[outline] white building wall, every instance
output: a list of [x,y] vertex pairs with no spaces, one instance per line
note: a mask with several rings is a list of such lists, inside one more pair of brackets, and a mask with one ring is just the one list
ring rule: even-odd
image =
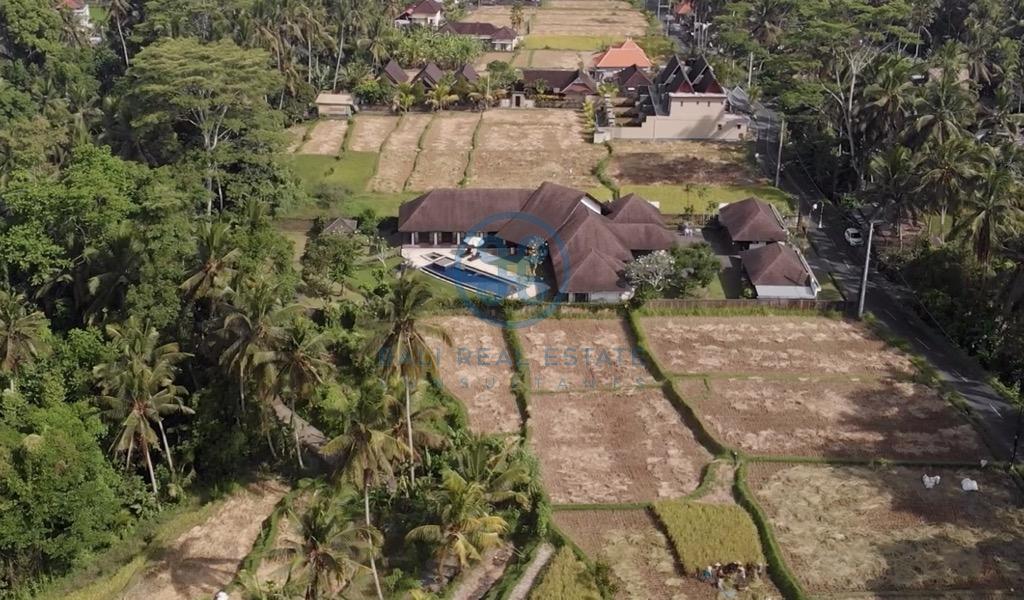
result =
[[796,299],[816,299],[817,291],[816,287],[806,286],[755,286],[755,288],[758,298],[773,298]]
[[688,95],[672,94],[670,98],[669,114],[662,116],[648,116],[639,127],[610,127],[601,129],[603,139],[687,139],[729,141],[738,141],[747,138],[749,126],[749,117],[727,112],[725,96],[719,95]]

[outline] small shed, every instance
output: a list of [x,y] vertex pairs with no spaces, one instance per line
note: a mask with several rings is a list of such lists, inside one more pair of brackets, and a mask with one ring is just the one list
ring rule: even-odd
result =
[[315,102],[319,116],[329,118],[347,118],[358,112],[358,107],[353,96],[348,93],[341,93],[321,92],[317,97]]
[[807,261],[797,249],[787,244],[776,242],[742,252],[741,257],[742,266],[754,288],[759,298],[808,299],[816,299],[821,287]]

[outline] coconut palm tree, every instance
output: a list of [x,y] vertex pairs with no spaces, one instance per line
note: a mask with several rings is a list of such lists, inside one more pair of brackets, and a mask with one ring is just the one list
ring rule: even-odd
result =
[[333,596],[347,587],[368,559],[368,553],[381,546],[382,540],[381,534],[374,528],[357,524],[345,504],[328,496],[316,495],[308,509],[301,513],[288,511],[298,528],[298,538],[285,540],[284,545],[271,553],[272,557],[286,560],[288,564],[288,581],[284,587],[294,586],[304,589],[304,600],[317,600],[322,597]]
[[[394,462],[407,451],[402,441],[391,434],[393,424],[388,421],[383,396],[383,385],[366,385],[361,391],[351,411],[343,433],[326,444],[324,448],[325,455],[338,457],[341,467],[335,475],[340,479],[353,485],[363,493],[365,524],[368,531],[372,526],[369,497],[370,490],[383,481],[394,479]],[[375,561],[372,540],[370,540],[370,565],[378,598],[383,599]]]
[[950,138],[963,136],[974,118],[977,104],[976,96],[970,88],[962,84],[959,78],[959,69],[943,68],[937,79],[929,82],[925,87],[923,94],[914,101],[914,112],[918,115],[910,127],[910,133],[919,146],[932,139],[940,143]]
[[407,83],[401,83],[394,87],[392,97],[392,110],[399,112],[408,112],[416,102],[416,93],[413,84]]
[[443,111],[451,104],[458,101],[459,96],[453,92],[453,86],[447,81],[444,80],[437,83],[426,95],[426,103],[436,111]]
[[864,96],[867,103],[866,108],[870,115],[872,124],[871,129],[878,140],[891,139],[902,131],[907,117],[913,107],[913,86],[910,76],[910,63],[902,57],[887,57],[881,60],[872,83],[865,87]]
[[442,328],[425,322],[426,314],[432,303],[433,295],[425,281],[406,271],[393,287],[382,319],[383,329],[371,342],[370,350],[377,359],[377,368],[387,380],[397,377],[402,379],[405,395],[406,430],[410,463],[409,468],[410,484],[415,484],[415,446],[412,438],[411,411],[411,391],[420,380],[437,374],[436,357],[427,340],[427,336],[435,337],[448,346],[452,344],[450,336]]
[[940,223],[944,226],[947,213],[957,213],[960,200],[966,195],[968,184],[976,178],[979,157],[976,146],[970,138],[953,138],[940,143],[928,146],[922,158],[921,188],[925,193],[932,210],[938,210],[940,214]]
[[14,293],[7,289],[0,288],[0,373],[8,378],[9,389],[14,392],[17,388],[17,378],[22,366],[31,361],[49,353],[49,323],[42,312],[34,309],[30,306],[24,295]]
[[533,481],[532,469],[520,452],[518,442],[508,438],[504,439],[471,433],[466,441],[462,444],[454,458],[454,464],[458,471],[468,481],[480,484],[484,492],[484,497],[489,503],[497,505],[512,502],[524,508],[528,506],[529,500],[526,490]]
[[121,47],[126,69],[130,66],[130,61],[129,54],[126,43],[126,38],[124,30],[125,25],[134,17],[134,11],[131,0],[111,0],[107,6],[107,14],[108,26],[113,23],[113,27],[117,32]]
[[177,373],[177,364],[190,355],[180,351],[177,343],[160,344],[157,329],[140,323],[135,317],[131,317],[121,325],[108,325],[105,331],[119,354],[112,362],[102,363],[94,367],[93,373],[101,392],[98,400],[107,418],[120,423],[120,429],[112,448],[115,453],[126,453],[126,466],[130,465],[135,447],[140,448],[145,459],[154,494],[159,493],[150,454],[151,446],[161,446],[172,476],[175,472],[171,451],[163,424],[163,417],[174,414],[193,414],[192,410],[182,404],[181,399],[185,392],[184,388],[173,383]]
[[1002,163],[997,153],[993,153],[979,172],[978,184],[974,193],[967,198],[963,208],[963,218],[951,232],[953,236],[967,239],[972,245],[976,258],[982,263],[988,263],[999,236],[1011,223],[1018,222],[1022,218],[1024,207],[1021,182],[1017,180],[1013,172]]
[[235,274],[234,265],[241,256],[241,251],[230,244],[230,226],[223,222],[205,222],[200,225],[198,252],[198,262],[191,275],[179,286],[187,298],[220,298]]
[[890,215],[897,230],[902,249],[903,231],[903,218],[909,214],[916,214],[919,208],[917,193],[918,185],[916,179],[917,170],[910,148],[896,145],[887,151],[872,158],[869,167],[873,182],[867,191],[869,196],[877,201],[882,211]]
[[454,557],[460,570],[481,557],[482,552],[500,543],[502,534],[508,530],[508,524],[502,517],[492,514],[492,508],[485,498],[483,485],[468,481],[451,469],[446,469],[442,474],[442,486],[434,498],[436,523],[422,525],[410,530],[406,536],[407,541],[422,541],[435,547],[435,556],[438,563],[438,576],[443,579],[449,558]]

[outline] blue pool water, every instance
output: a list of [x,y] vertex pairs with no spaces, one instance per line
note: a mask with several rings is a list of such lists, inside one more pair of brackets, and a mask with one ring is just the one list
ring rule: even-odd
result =
[[425,266],[424,269],[437,276],[458,285],[471,289],[480,293],[504,298],[522,289],[522,286],[486,273],[469,268],[465,265],[459,269],[461,262],[447,266],[433,263]]

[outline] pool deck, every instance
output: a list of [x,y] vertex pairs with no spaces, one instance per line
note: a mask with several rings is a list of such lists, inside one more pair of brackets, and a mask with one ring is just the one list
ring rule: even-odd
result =
[[[509,297],[517,299],[527,300],[539,297],[548,291],[548,285],[522,276],[501,266],[511,264],[509,260],[484,252],[480,252],[480,259],[470,262],[462,260],[463,264],[481,272],[507,280],[515,281],[527,287]],[[457,253],[462,247],[414,247],[408,246],[401,249],[402,257],[415,268],[422,270],[425,266],[434,262],[442,257],[457,261]],[[431,276],[435,276],[428,271],[422,271]]]

